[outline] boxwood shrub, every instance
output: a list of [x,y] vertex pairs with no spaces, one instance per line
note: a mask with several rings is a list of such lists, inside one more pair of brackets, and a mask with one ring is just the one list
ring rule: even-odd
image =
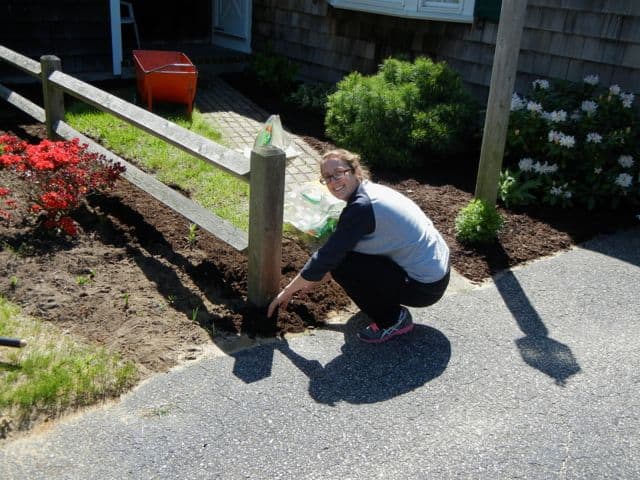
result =
[[440,158],[461,151],[472,132],[477,126],[477,105],[466,90],[459,75],[443,62],[437,63],[423,56],[412,62],[390,58],[384,61],[376,75],[365,76],[357,72],[351,73],[338,83],[336,92],[328,97],[325,123],[327,136],[342,147],[358,152],[371,165],[386,167],[414,168],[435,156]]

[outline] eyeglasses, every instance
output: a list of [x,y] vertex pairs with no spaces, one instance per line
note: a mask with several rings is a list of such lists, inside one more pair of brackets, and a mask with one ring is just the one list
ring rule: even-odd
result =
[[351,169],[336,169],[333,174],[329,175],[324,175],[319,179],[320,183],[324,185],[329,183],[332,181],[336,181],[341,179],[345,176],[347,172],[351,172],[353,170]]

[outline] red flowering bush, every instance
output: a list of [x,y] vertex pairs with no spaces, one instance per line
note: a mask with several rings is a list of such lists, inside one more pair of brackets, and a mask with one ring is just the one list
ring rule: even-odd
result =
[[[36,216],[38,223],[46,230],[52,230],[72,236],[77,235],[77,225],[69,216],[70,212],[78,207],[83,198],[96,191],[104,191],[112,188],[124,168],[119,164],[109,163],[104,156],[87,151],[87,145],[81,145],[78,139],[67,141],[56,141],[44,140],[34,146],[11,135],[1,135],[0,140],[0,169],[8,169],[14,172],[22,179],[30,184],[27,207],[30,213]],[[17,207],[16,201],[8,196],[12,193],[6,188],[0,186],[0,198],[3,202],[0,206],[0,217],[8,221],[11,217],[9,210]]]

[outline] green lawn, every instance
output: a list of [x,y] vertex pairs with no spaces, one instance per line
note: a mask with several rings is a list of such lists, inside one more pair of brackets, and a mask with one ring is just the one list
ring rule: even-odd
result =
[[0,336],[25,340],[27,344],[22,348],[0,347],[0,416],[8,420],[14,429],[27,428],[31,420],[43,414],[54,417],[67,409],[92,404],[101,399],[116,396],[130,388],[137,381],[137,369],[133,363],[123,361],[116,355],[108,352],[103,348],[85,344],[51,325],[23,315],[18,307],[0,296]]
[[[109,114],[100,111],[81,102],[76,102],[67,108],[66,120],[72,127],[97,141],[108,149],[154,175],[165,184],[175,185],[188,192],[193,200],[238,227],[248,230],[248,184],[177,148]],[[197,134],[222,144],[222,137],[199,111],[194,108],[191,120],[185,115],[184,106],[159,105],[153,107],[155,113]],[[110,92],[130,102],[135,95],[134,88]]]

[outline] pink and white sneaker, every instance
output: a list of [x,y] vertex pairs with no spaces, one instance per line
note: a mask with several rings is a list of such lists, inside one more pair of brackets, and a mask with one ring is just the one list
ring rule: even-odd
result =
[[391,338],[408,333],[413,330],[414,326],[410,312],[404,305],[401,309],[397,322],[393,325],[387,328],[382,329],[374,322],[360,332],[357,335],[360,340],[367,343],[381,343],[391,339]]

